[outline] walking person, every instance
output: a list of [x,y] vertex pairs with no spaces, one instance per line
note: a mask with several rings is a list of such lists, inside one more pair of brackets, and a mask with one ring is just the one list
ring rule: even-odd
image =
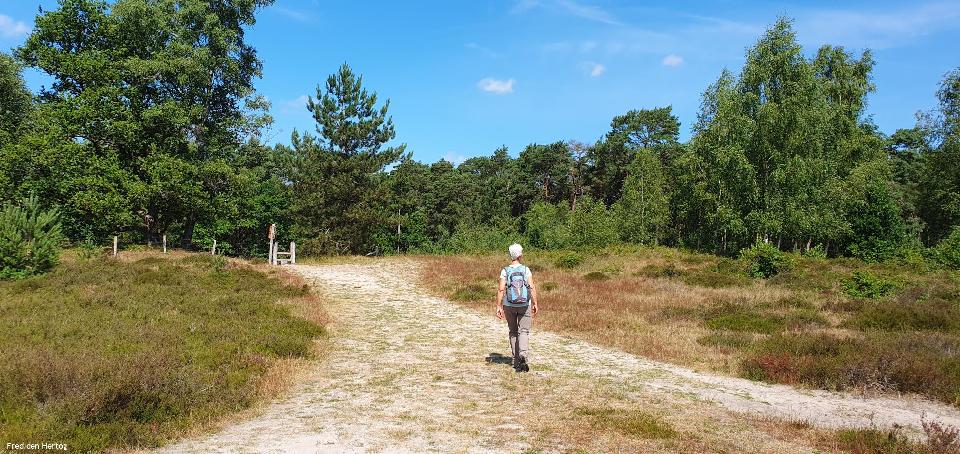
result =
[[538,313],[538,298],[531,271],[528,267],[521,263],[523,255],[523,247],[519,244],[514,244],[508,247],[511,263],[502,269],[500,273],[497,297],[497,317],[507,321],[514,368],[517,372],[529,372],[528,356],[529,348],[529,335],[532,324],[532,317]]

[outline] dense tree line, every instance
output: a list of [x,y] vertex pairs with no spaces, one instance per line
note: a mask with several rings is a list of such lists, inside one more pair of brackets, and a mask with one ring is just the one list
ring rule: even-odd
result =
[[[608,132],[593,145],[570,141],[528,145],[514,157],[505,147],[456,165],[443,160],[430,164],[418,162],[404,146],[388,146],[397,137],[387,102],[363,87],[362,77],[345,64],[317,88],[307,107],[316,121],[316,132],[294,132],[288,145],[265,146],[260,135],[270,123],[269,104],[252,88],[263,67],[243,30],[254,25],[256,12],[272,0],[116,0],[61,0],[59,9],[39,13],[33,33],[12,55],[0,55],[0,201],[18,201],[33,195],[61,212],[65,233],[72,241],[102,241],[115,233],[135,242],[151,242],[166,234],[190,249],[216,240],[232,254],[263,254],[266,226],[277,222],[284,238],[296,239],[309,253],[387,253],[391,251],[449,251],[497,248],[517,238],[543,248],[590,248],[621,242],[672,245],[730,255],[760,240],[786,250],[883,260],[912,254],[942,242],[960,225],[960,69],[947,74],[937,92],[939,109],[920,115],[916,127],[884,136],[865,114],[874,62],[869,51],[857,55],[826,44],[810,59],[803,54],[788,19],[780,19],[749,50],[739,75],[726,70],[705,90],[691,141],[679,143],[680,124],[670,107],[635,109],[613,118]],[[33,94],[26,89],[20,73],[22,65],[40,69],[53,77],[53,85]]]

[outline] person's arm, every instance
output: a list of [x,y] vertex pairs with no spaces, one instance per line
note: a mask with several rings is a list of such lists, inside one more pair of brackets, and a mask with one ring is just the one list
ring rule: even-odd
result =
[[502,275],[499,279],[497,295],[496,302],[497,309],[496,310],[496,314],[499,319],[504,319],[503,303],[503,299],[506,285],[506,279]]
[[530,288],[532,303],[532,315],[536,315],[538,311],[538,301],[539,303],[538,293],[532,277],[532,272],[529,277],[528,282]]

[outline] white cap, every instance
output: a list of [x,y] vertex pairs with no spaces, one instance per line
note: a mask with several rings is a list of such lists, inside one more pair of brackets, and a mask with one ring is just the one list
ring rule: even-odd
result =
[[521,245],[516,243],[510,246],[509,247],[509,251],[511,259],[514,260],[518,259],[522,254],[523,253],[523,249]]

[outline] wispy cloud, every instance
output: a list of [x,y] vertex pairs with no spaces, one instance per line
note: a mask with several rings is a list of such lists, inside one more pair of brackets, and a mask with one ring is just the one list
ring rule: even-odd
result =
[[491,49],[473,42],[470,42],[465,45],[466,48],[474,50],[482,54],[492,58],[497,58],[501,55],[499,53]]
[[0,14],[0,36],[7,38],[16,38],[25,35],[30,31],[30,27],[22,21],[16,21],[12,18],[6,15]]
[[621,22],[612,14],[598,6],[583,4],[573,0],[518,0],[511,9],[511,13],[517,14],[540,8],[549,11],[571,15],[586,20],[612,25],[621,25]]
[[479,81],[477,85],[483,91],[501,95],[510,93],[514,91],[515,80],[511,78],[507,80],[501,80],[487,77]]
[[585,61],[587,62],[582,62],[579,66],[583,72],[591,77],[598,77],[602,75],[606,72],[606,66],[602,64],[590,61]]
[[308,95],[302,95],[296,98],[279,103],[280,112],[290,114],[296,113],[299,114],[309,114],[306,107],[308,100]]
[[662,63],[665,66],[672,67],[676,67],[680,66],[684,63],[684,59],[680,56],[675,54],[670,54],[663,58]]
[[557,0],[557,4],[571,14],[584,19],[614,25],[619,25],[620,23],[613,15],[598,7],[594,6],[581,4],[571,0]]
[[316,15],[310,12],[292,9],[277,5],[272,8],[277,12],[289,18],[299,22],[310,23],[315,23],[318,19]]
[[448,151],[447,153],[443,155],[442,159],[447,161],[451,163],[455,166],[459,166],[461,164],[466,161],[467,158],[462,154],[456,153],[452,151]]
[[796,24],[799,37],[806,42],[812,40],[817,43],[832,43],[856,47],[887,48],[907,44],[917,38],[933,34],[944,30],[960,28],[960,2],[939,2],[914,5],[896,10],[889,10],[878,12],[870,12],[847,10],[815,10],[798,15]]
[[729,36],[733,35],[754,36],[759,37],[767,27],[763,24],[742,22],[722,18],[698,15],[681,15],[696,20],[693,25],[686,27],[683,31],[688,34],[695,33],[713,35],[724,35]]

